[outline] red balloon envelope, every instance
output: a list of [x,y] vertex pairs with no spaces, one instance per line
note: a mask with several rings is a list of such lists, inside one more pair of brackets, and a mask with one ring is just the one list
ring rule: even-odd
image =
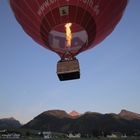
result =
[[[26,33],[30,36],[38,43],[44,47],[49,49],[57,53],[64,60],[72,58],[72,59],[78,54],[89,49],[94,47],[108,36],[113,30],[121,18],[125,8],[127,4],[127,0],[10,0],[10,4],[16,18],[23,28]],[[71,41],[69,47],[67,46],[66,29],[65,27],[66,23],[71,23],[71,26],[69,28],[71,31]]]

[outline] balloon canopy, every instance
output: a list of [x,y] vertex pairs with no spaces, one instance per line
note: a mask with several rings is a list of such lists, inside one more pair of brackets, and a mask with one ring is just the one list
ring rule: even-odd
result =
[[57,74],[60,80],[67,80],[76,79],[80,78],[80,72],[79,63],[75,56],[80,53],[94,47],[108,36],[114,29],[117,24],[120,20],[127,4],[127,0],[10,0],[10,4],[13,11],[17,20],[20,24],[26,33],[34,39],[38,43],[42,46],[56,53],[61,57],[61,61],[57,62]]
[[[44,47],[48,49],[57,53],[61,57],[67,57],[66,53],[68,50],[73,57],[82,52],[94,47],[108,36],[113,30],[121,18],[125,8],[127,4],[127,0],[10,0],[10,4],[16,18],[23,28],[26,33],[30,36],[38,43]],[[72,33],[71,43],[70,48],[66,47],[66,33],[65,24],[70,23],[72,24],[70,28]]]

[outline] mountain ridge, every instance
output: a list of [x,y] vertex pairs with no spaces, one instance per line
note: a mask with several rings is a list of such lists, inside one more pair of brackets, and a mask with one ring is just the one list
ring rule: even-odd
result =
[[81,114],[82,116],[82,114],[74,110],[72,111],[69,113],[68,113],[71,117],[76,118],[80,116]]
[[0,121],[0,129],[14,128],[20,128],[22,126],[20,122],[14,118],[12,117],[8,117],[10,118],[1,118]]
[[[140,119],[134,116],[139,114],[124,110],[126,111],[124,113],[123,109],[120,113],[117,114],[113,113],[109,113],[103,114],[95,112],[86,112],[77,117],[76,118],[71,116],[70,114],[63,110],[48,110],[50,111],[46,111],[40,114],[23,126],[22,128],[31,129],[35,129],[47,131],[61,132],[66,133],[70,132],[74,133],[78,132],[84,134],[84,133],[88,133],[89,135],[93,135],[93,132],[97,134],[98,133],[100,133],[101,136],[101,131],[105,132],[106,133],[111,133],[112,131],[117,132],[115,131],[120,132],[128,134],[140,132]],[[123,114],[131,114],[129,115],[134,117],[130,119],[126,119],[122,114],[123,111]]]
[[127,111],[129,110],[122,109],[120,113],[118,115],[122,117],[123,118],[130,120],[135,119],[140,119],[140,114],[132,112],[133,111]]

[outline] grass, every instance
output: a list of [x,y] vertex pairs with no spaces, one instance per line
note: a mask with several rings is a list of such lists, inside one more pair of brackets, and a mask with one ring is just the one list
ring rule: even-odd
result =
[[[51,138],[53,139],[45,139],[48,140],[140,140],[140,137],[129,137],[127,138],[74,138],[68,139],[64,138],[58,139],[60,138],[55,139]],[[38,139],[40,138],[37,138],[33,139],[35,138],[30,138],[30,140],[46,140],[42,138]],[[19,139],[15,139],[18,140],[27,140],[27,138],[23,139],[25,138],[21,138]],[[4,140],[8,140],[6,139],[1,139]],[[14,140],[13,138],[12,140]]]

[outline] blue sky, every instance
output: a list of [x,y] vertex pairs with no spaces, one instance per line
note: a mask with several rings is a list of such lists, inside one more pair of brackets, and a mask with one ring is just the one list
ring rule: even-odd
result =
[[114,112],[115,113],[119,113],[121,109],[126,109],[135,112],[140,113],[140,40],[140,0],[130,0],[122,19],[112,34],[104,40],[104,41],[94,48],[77,56],[80,62],[81,76],[81,80],[76,80],[61,82],[58,79],[56,73],[56,64],[59,59],[58,55],[43,48],[33,41],[22,29],[14,17],[7,0],[1,0],[0,3],[0,76],[0,118],[10,117],[12,116],[24,123],[25,123],[32,119],[37,115],[44,111],[51,109],[61,109],[69,112],[75,110],[82,113],[86,111],[90,111],[104,113]]

